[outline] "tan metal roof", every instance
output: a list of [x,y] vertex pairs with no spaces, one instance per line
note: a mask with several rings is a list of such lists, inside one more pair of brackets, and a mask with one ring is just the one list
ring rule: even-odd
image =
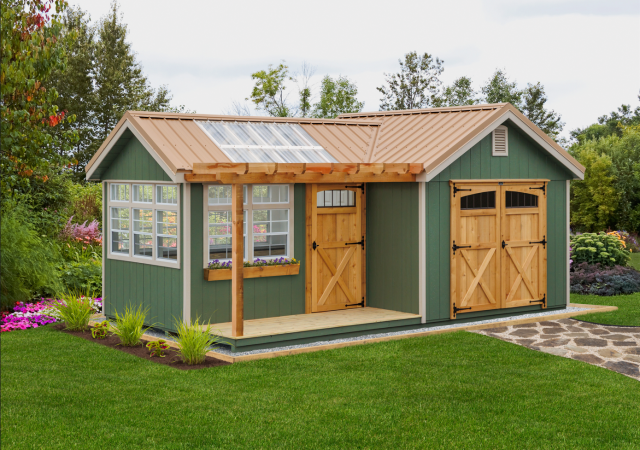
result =
[[427,173],[433,172],[459,150],[483,133],[491,131],[498,125],[509,118],[518,120],[548,146],[557,152],[559,157],[564,159],[576,171],[584,173],[585,168],[534,124],[509,103],[477,105],[457,107],[347,114],[338,117],[376,122],[382,120],[383,124],[379,130],[374,147],[367,162],[423,162]]
[[336,119],[279,118],[269,117],[163,113],[128,111],[87,165],[86,171],[89,177],[108,152],[125,128],[129,128],[153,150],[157,161],[173,173],[192,171],[195,163],[227,163],[232,162],[195,121],[211,121],[298,124],[339,163],[423,163],[427,181],[503,122],[507,120],[513,121],[578,177],[583,178],[585,168],[514,107],[508,103],[496,104],[414,110],[373,112],[341,115]]
[[104,152],[109,150],[110,144],[128,122],[141,136],[173,173],[192,170],[194,163],[223,163],[231,161],[195,122],[201,120],[234,122],[283,123],[298,124],[340,163],[364,162],[365,155],[370,148],[376,129],[380,126],[380,121],[371,121],[327,119],[283,118],[248,116],[230,116],[195,114],[183,114],[128,111],[123,117],[87,165],[86,170],[88,174]]

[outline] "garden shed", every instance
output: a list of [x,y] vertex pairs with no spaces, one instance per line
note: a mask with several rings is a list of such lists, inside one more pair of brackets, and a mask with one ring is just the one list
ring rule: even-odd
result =
[[[109,317],[129,304],[149,307],[149,324],[171,331],[176,320],[200,318],[209,323],[238,351],[498,317],[566,307],[568,300],[569,181],[583,178],[585,168],[509,103],[446,108],[349,114],[333,119],[286,118],[138,112],[127,111],[87,166],[87,179],[104,183],[103,293],[105,314]],[[272,263],[255,267],[242,266],[258,259]],[[276,264],[282,257],[297,263]],[[232,269],[219,268],[232,261]]]

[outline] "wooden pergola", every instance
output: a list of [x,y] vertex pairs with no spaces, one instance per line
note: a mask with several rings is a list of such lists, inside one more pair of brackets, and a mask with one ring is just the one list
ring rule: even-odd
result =
[[243,268],[244,264],[243,231],[243,184],[250,184],[340,183],[416,182],[416,176],[424,171],[423,163],[272,163],[195,163],[191,173],[187,173],[183,176],[187,182],[228,184],[232,186],[232,326],[232,337],[240,337],[244,335]]

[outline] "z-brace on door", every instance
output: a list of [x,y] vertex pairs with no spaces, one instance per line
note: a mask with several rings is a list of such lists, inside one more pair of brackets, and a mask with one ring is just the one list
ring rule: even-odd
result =
[[361,283],[362,277],[362,251],[364,244],[361,221],[362,193],[360,187],[340,185],[312,185],[311,208],[312,230],[311,237],[312,253],[312,312],[336,310],[364,306]]
[[451,297],[450,316],[453,320],[460,313],[540,304],[546,309],[546,182],[522,182],[508,183],[452,183],[451,202]]

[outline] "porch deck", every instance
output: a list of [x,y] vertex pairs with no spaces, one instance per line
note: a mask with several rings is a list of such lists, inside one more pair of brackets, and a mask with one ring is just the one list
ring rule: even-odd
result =
[[216,334],[234,342],[236,346],[246,346],[240,341],[247,340],[253,340],[260,338],[272,337],[276,340],[287,339],[280,335],[298,336],[311,333],[317,337],[331,335],[351,331],[355,328],[362,329],[374,329],[402,323],[403,324],[418,324],[420,320],[420,315],[369,307],[343,310],[248,320],[244,320],[244,336],[238,337],[232,337],[231,330],[231,322],[214,324],[212,328]]

